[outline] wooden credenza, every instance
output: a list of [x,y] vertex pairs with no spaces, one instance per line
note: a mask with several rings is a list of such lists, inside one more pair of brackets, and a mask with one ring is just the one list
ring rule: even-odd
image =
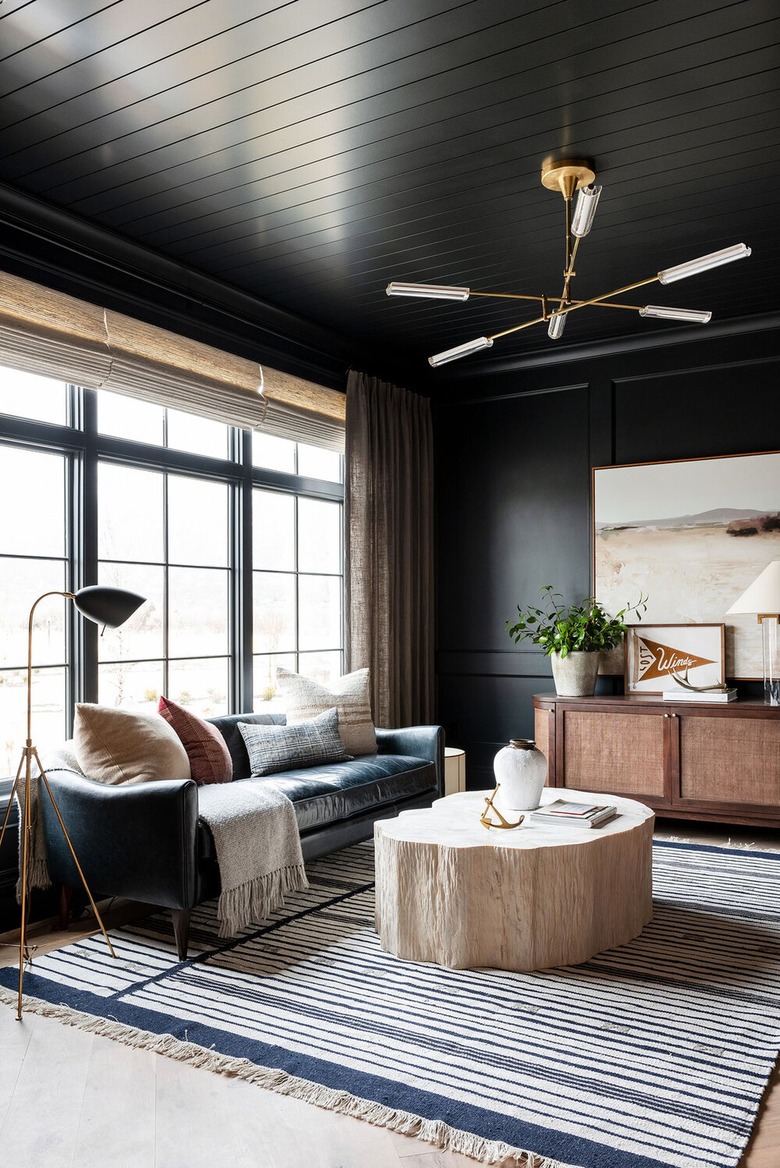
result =
[[780,827],[780,707],[746,699],[719,706],[679,702],[672,704],[655,695],[569,698],[548,694],[534,696],[535,742],[548,758],[548,785],[628,796],[646,802],[660,816]]

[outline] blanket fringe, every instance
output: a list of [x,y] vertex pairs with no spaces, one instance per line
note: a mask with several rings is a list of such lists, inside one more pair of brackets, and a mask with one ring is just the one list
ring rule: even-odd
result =
[[[47,860],[34,856],[28,860],[28,887],[31,889],[47,889],[52,887],[52,882],[49,875]],[[21,903],[21,877],[17,883],[15,891],[17,903]]]
[[[62,1005],[57,1005],[24,996],[25,1012],[42,1015],[87,1032],[106,1037],[133,1048],[146,1050],[209,1071],[239,1078],[269,1090],[351,1117],[413,1137],[442,1149],[458,1152],[483,1163],[515,1163],[527,1168],[578,1168],[530,1151],[514,1148],[502,1141],[492,1141],[450,1126],[440,1121],[430,1120],[305,1080],[276,1069],[259,1067],[250,1060],[231,1058],[169,1035],[158,1035],[131,1027],[111,1019],[91,1016]],[[0,987],[0,1001],[16,1007],[17,995]]]
[[282,906],[286,894],[309,888],[304,864],[298,864],[280,868],[233,888],[223,890],[219,896],[217,911],[220,938],[233,937],[250,922],[259,923],[266,920],[274,910]]

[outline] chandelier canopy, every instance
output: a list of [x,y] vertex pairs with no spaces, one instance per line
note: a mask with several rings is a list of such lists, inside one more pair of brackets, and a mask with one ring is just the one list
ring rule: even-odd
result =
[[[626,285],[590,299],[580,300],[572,298],[571,286],[575,275],[575,263],[580,242],[591,231],[602,188],[595,184],[596,175],[590,163],[582,160],[548,161],[542,166],[541,183],[547,189],[560,192],[565,206],[564,231],[565,257],[562,292],[557,296],[478,291],[468,287],[406,283],[392,280],[386,287],[386,295],[459,301],[464,301],[474,297],[532,301],[537,303],[539,314],[532,319],[488,336],[480,337],[429,357],[429,364],[436,367],[491,347],[496,340],[546,321],[549,339],[560,340],[569,314],[585,307],[604,307],[638,312],[641,317],[705,324],[710,321],[712,314],[708,311],[649,304],[639,305],[616,302],[614,298],[656,282],[665,285],[751,255],[751,250],[743,242],[661,271],[650,277]],[[577,199],[572,213],[572,200],[576,190]]]

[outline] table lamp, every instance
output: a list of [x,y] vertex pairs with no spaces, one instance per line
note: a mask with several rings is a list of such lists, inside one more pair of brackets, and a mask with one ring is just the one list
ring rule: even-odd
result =
[[84,587],[75,593],[58,591],[45,592],[33,603],[28,621],[27,690],[27,736],[0,834],[0,846],[4,838],[14,798],[23,782],[22,819],[19,826],[22,855],[20,877],[21,923],[19,945],[19,970],[17,1012],[17,1020],[21,1020],[24,965],[29,956],[26,945],[32,834],[32,765],[35,760],[39,773],[39,779],[45,787],[91,906],[112,957],[116,956],[82,870],[31,736],[32,710],[32,652],[33,618],[37,605],[47,597],[57,595],[73,601],[76,607],[84,616],[100,625],[113,628],[122,625],[146,599],[135,593],[108,586],[93,585]]
[[778,634],[780,607],[780,559],[771,562],[727,611],[727,615],[748,613],[756,615],[762,630],[762,649],[764,688],[764,699],[767,704],[780,705],[780,641]]

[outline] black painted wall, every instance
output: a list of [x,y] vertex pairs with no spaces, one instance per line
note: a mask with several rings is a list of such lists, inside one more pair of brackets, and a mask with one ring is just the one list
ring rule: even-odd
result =
[[[515,646],[504,631],[507,618],[515,616],[517,604],[537,600],[540,586],[551,583],[571,601],[591,592],[591,469],[595,466],[780,450],[780,351],[775,330],[756,327],[755,332],[679,343],[673,336],[668,345],[481,376],[477,373],[442,390],[435,403],[437,458],[437,647],[439,713],[450,743],[466,749],[469,788],[492,786],[492,759],[511,736],[533,737],[532,694],[553,690],[549,661],[532,645]],[[598,682],[605,691],[623,688],[618,678]]]

